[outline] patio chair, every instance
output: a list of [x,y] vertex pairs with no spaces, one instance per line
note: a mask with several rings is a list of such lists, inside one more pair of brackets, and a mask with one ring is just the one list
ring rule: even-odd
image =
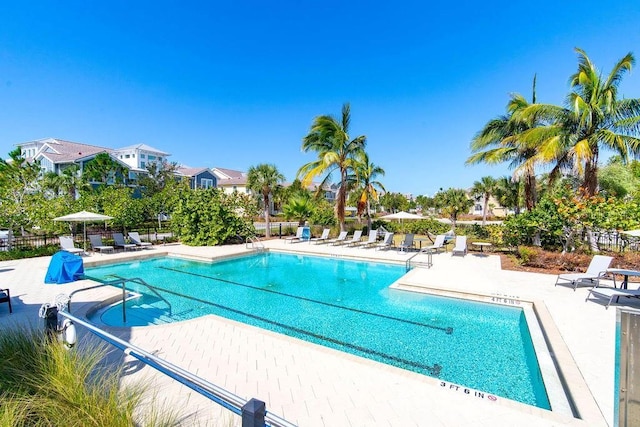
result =
[[99,235],[89,235],[90,242],[93,250],[97,252],[103,253],[104,252],[112,252],[114,251],[114,247],[109,245],[104,245],[102,241],[102,237]]
[[291,243],[298,242],[302,240],[302,238],[304,227],[298,227],[295,236],[286,237],[285,239],[285,243]]
[[414,235],[413,233],[409,233],[405,235],[403,240],[398,247],[398,250],[403,251],[407,251],[415,247],[414,242]]
[[340,245],[344,243],[345,242],[348,235],[348,232],[344,231],[342,231],[337,238],[329,240],[328,239],[328,243],[335,246],[336,245]]
[[598,286],[600,279],[605,273],[613,259],[611,256],[595,255],[592,259],[585,273],[571,273],[558,275],[555,286],[559,284],[561,280],[568,283],[573,286],[574,292],[580,283],[586,283],[590,285]]
[[366,241],[358,242],[353,245],[356,247],[367,248],[377,244],[377,230],[370,230],[369,235],[368,233],[368,238]]
[[0,289],[0,303],[4,303],[4,302],[8,303],[10,315],[12,313],[12,309],[10,293],[9,289],[8,288],[6,289]]
[[80,248],[76,248],[73,241],[73,238],[69,236],[60,236],[59,239],[60,245],[62,250],[72,253],[77,254],[83,254],[84,250]]
[[385,232],[385,234],[382,242],[377,244],[376,246],[376,250],[389,249],[393,244],[393,239],[394,233],[392,232]]
[[446,235],[444,234],[440,234],[442,235],[437,235],[434,241],[434,245],[427,246],[421,249],[421,252],[431,252],[431,253],[440,251],[445,249],[445,245]]
[[131,243],[126,243],[126,242],[122,233],[113,233],[114,245],[117,248],[121,248],[126,251],[129,250],[136,250],[140,248],[135,244]]
[[452,256],[458,254],[462,254],[460,255],[465,256],[467,252],[467,236],[457,236],[455,241],[455,245],[453,249],[452,250]]
[[628,289],[608,288],[610,287],[601,288],[595,285],[589,292],[585,300],[585,302],[589,300],[590,297],[594,295],[608,300],[608,301],[605,307],[607,310],[615,297],[616,299],[616,303],[619,303],[619,298],[622,297],[632,298],[630,297],[640,298],[640,289],[632,290]]
[[313,238],[309,239],[309,243],[314,242],[315,242],[315,244],[325,243],[327,242],[329,237],[330,229],[326,228],[327,229],[324,229],[320,237]]
[[355,230],[352,239],[345,241],[345,243],[347,246],[351,246],[356,245],[361,241],[362,231],[363,230]]
[[128,232],[128,234],[130,242],[134,244],[139,247],[144,248],[151,247],[152,243],[150,242],[142,241],[140,237],[138,232]]

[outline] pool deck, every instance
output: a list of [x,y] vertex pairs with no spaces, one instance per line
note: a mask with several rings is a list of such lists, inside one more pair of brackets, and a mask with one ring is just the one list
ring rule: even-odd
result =
[[[126,328],[106,328],[109,332],[247,399],[254,397],[266,402],[267,410],[301,426],[540,426],[613,426],[614,408],[615,305],[607,310],[601,301],[584,302],[589,288],[554,287],[556,275],[502,271],[498,256],[470,253],[463,257],[442,253],[433,256],[433,268],[415,268],[393,285],[408,290],[444,294],[455,292],[515,305],[530,301],[553,348],[554,357],[570,387],[573,403],[581,418],[572,417],[567,408],[548,411],[481,393],[418,374],[215,316],[209,316],[168,325]],[[0,304],[0,327],[23,323],[41,326],[38,311],[43,303],[51,303],[57,295],[95,284],[85,280],[63,285],[45,285],[43,281],[50,257],[0,262],[0,288],[10,287],[14,312],[9,316],[6,304]],[[145,366],[127,371],[126,379],[150,381],[162,390],[159,396],[188,416],[183,425],[239,426],[241,419]],[[208,260],[251,252],[244,245],[217,247],[188,247],[176,244],[135,252],[93,255],[84,258],[86,266],[136,258],[170,254]],[[404,263],[412,255],[392,250],[383,251],[271,240],[263,243],[269,250]],[[79,316],[106,300],[120,294],[116,288],[104,287],[73,295],[72,313]],[[619,302],[637,308],[640,304],[631,299]],[[127,356],[120,359],[134,367],[133,359]]]

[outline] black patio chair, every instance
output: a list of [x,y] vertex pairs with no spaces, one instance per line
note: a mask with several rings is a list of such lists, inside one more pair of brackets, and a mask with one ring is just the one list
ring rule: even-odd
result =
[[9,312],[12,313],[12,309],[9,289],[0,289],[0,303],[4,303],[4,302],[8,303],[9,307]]

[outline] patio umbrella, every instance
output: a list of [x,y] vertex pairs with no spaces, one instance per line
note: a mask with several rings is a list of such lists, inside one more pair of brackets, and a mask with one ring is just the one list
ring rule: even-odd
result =
[[622,231],[623,234],[626,234],[635,237],[640,237],[640,229],[635,229],[637,230]]
[[79,222],[83,222],[83,237],[84,250],[86,251],[86,222],[92,222],[105,221],[113,218],[112,217],[105,215],[85,211],[78,212],[55,218],[54,217],[54,221]]
[[380,217],[380,219],[389,220],[391,220],[396,219],[401,221],[401,222],[406,219],[424,219],[422,216],[414,214],[405,211],[401,211],[396,213],[387,215]]

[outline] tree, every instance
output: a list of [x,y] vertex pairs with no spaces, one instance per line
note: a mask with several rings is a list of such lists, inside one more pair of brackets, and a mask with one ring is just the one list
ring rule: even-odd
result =
[[629,160],[630,155],[640,156],[640,98],[618,98],[618,88],[625,73],[630,71],[635,61],[634,57],[630,52],[618,61],[605,79],[583,50],[576,47],[578,55],[578,70],[570,78],[571,91],[566,100],[566,107],[551,105],[539,105],[530,107],[524,114],[529,117],[545,117],[552,122],[540,132],[526,137],[530,142],[539,144],[539,157],[543,160],[554,164],[550,174],[552,180],[558,178],[563,171],[576,171],[582,178],[582,185],[586,197],[594,196],[598,190],[598,162],[601,149],[606,148],[616,152],[625,163]]
[[386,193],[380,197],[380,201],[381,205],[385,208],[385,210],[393,213],[404,210],[408,210],[409,206],[406,196],[400,193]]
[[527,115],[523,114],[530,106],[536,104],[536,79],[534,75],[532,93],[532,104],[528,103],[522,95],[512,94],[507,106],[507,114],[499,117],[488,122],[480,132],[472,139],[471,147],[473,154],[467,159],[466,164],[476,164],[481,163],[494,164],[508,162],[514,171],[514,175],[524,180],[525,205],[528,211],[533,210],[537,202],[535,165],[540,162],[537,141],[532,141],[523,137],[543,125],[542,120],[534,114]]
[[369,157],[366,152],[362,151],[355,155],[356,160],[355,169],[356,188],[355,191],[358,198],[358,213],[360,213],[362,206],[366,212],[367,218],[367,226],[370,231],[371,228],[371,200],[378,201],[378,191],[386,191],[382,183],[376,180],[378,175],[384,175],[385,171],[380,167],[369,161]]
[[520,211],[520,183],[509,176],[505,176],[498,179],[494,194],[501,206],[502,206],[508,209],[513,209],[517,216]]
[[489,176],[485,176],[479,181],[474,182],[472,190],[472,194],[476,197],[482,198],[483,202],[483,211],[482,226],[486,225],[486,219],[488,207],[489,200],[496,190],[497,186],[497,182],[493,177]]
[[41,175],[39,162],[28,162],[22,157],[20,147],[10,152],[8,160],[0,159],[0,220],[4,225],[13,230],[19,227],[24,235],[25,228],[31,226],[31,221],[29,218],[30,197],[40,192],[40,177]]
[[342,114],[340,119],[327,115],[316,117],[311,126],[309,134],[304,137],[302,148],[303,152],[314,151],[318,154],[317,159],[302,166],[296,175],[302,180],[303,187],[308,186],[315,177],[326,174],[320,185],[324,187],[330,180],[332,172],[337,171],[339,175],[339,184],[336,205],[336,215],[340,224],[341,231],[346,231],[345,220],[345,208],[348,188],[347,184],[349,172],[354,170],[356,161],[355,156],[366,147],[366,136],[362,135],[352,139],[349,135],[351,117],[349,104],[345,103],[342,108]]
[[299,221],[299,225],[304,225],[304,222],[310,218],[314,213],[314,204],[309,195],[298,194],[291,197],[283,206],[283,212],[287,219],[295,218]]
[[458,215],[462,213],[467,213],[474,202],[469,198],[464,190],[451,188],[445,191],[439,191],[434,197],[435,204],[441,211],[445,215],[451,220],[452,226],[455,230]]
[[285,177],[280,173],[275,165],[269,164],[258,164],[260,165],[250,167],[247,176],[247,185],[249,189],[262,196],[264,207],[264,214],[266,225],[266,237],[270,238],[270,195],[278,185],[284,181]]
[[176,181],[176,172],[178,168],[178,164],[175,162],[170,163],[165,160],[161,162],[151,162],[146,165],[147,173],[141,175],[138,179],[138,184],[142,190],[142,194],[150,197],[157,193],[162,191],[167,186]]
[[61,174],[50,172],[45,173],[43,177],[43,188],[52,192],[56,196],[66,196],[71,202],[77,199],[78,193],[88,190],[90,187],[83,176],[80,173],[80,169],[78,165],[71,165],[63,170]]
[[128,171],[122,164],[115,160],[107,153],[99,153],[83,167],[83,176],[90,182],[96,182],[104,186],[110,183],[121,184],[124,182],[124,178]]

